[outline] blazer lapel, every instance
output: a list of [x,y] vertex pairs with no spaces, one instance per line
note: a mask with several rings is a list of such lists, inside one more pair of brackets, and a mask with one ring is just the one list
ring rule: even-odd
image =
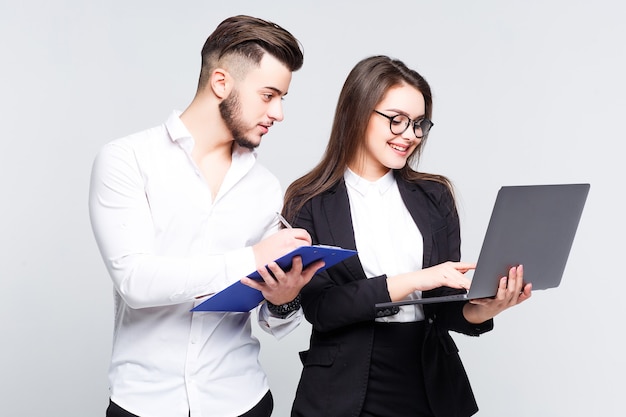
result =
[[428,266],[428,261],[431,257],[433,248],[433,244],[431,239],[425,239],[424,237],[432,236],[431,223],[428,212],[429,201],[425,194],[417,184],[405,181],[397,174],[396,179],[401,196],[407,208],[423,237],[423,263],[424,267]]
[[[321,208],[328,227],[333,242],[320,242],[324,244],[330,244],[344,248],[356,250],[356,245],[347,190],[343,178],[338,184],[325,193],[322,197]],[[360,279],[366,278],[358,256],[354,256],[343,261],[344,265],[347,267],[351,274]]]

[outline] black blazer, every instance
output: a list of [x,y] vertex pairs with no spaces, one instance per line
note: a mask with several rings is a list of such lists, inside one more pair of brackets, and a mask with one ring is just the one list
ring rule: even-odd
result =
[[[385,275],[367,280],[359,259],[355,256],[315,276],[302,290],[302,304],[306,318],[313,325],[309,350],[299,353],[304,366],[292,410],[292,417],[330,417],[359,416],[365,396],[374,334],[374,320],[378,317],[397,313],[397,309],[376,309],[374,304],[390,301]],[[449,330],[475,336],[493,329],[493,320],[477,325],[467,322],[461,313],[464,303],[458,302],[423,305],[426,318],[426,334],[423,347],[423,364],[427,393],[431,407],[436,416],[470,416],[478,410],[469,382]],[[445,186],[431,181],[408,183],[396,175],[399,190],[403,200],[423,236],[423,266],[428,267],[450,260],[458,261],[460,257],[460,234],[458,217],[453,197]],[[356,249],[346,185],[342,180],[330,190],[310,200],[297,215],[294,226],[306,229],[311,235],[314,244],[327,244]],[[440,288],[423,293],[424,297],[459,291],[449,288]]]

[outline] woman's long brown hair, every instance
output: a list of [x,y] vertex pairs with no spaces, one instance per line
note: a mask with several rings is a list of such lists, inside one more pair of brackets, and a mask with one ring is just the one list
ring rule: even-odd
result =
[[[289,221],[295,221],[295,217],[306,202],[329,189],[341,180],[348,165],[364,144],[367,125],[374,109],[390,88],[405,83],[414,87],[422,93],[425,101],[425,117],[432,119],[432,96],[430,87],[426,80],[417,72],[408,68],[403,62],[384,56],[374,56],[361,60],[350,72],[340,93],[330,136],[325,152],[321,160],[311,171],[292,183],[286,190],[283,214]],[[433,180],[445,184],[452,192],[452,185],[446,177],[434,174],[421,173],[415,170],[426,141],[425,136],[409,157],[404,167],[398,170],[400,175],[408,181],[423,179]]]

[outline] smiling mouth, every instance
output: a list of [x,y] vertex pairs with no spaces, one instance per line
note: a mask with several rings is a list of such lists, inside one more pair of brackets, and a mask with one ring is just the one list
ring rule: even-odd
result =
[[410,148],[407,146],[402,146],[390,143],[389,146],[393,149],[400,152],[405,152]]

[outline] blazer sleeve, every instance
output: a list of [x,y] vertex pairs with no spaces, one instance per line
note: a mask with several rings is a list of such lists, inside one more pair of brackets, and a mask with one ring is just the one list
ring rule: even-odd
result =
[[[434,226],[432,232],[433,245],[432,258],[423,260],[425,267],[439,264],[448,261],[461,261],[461,253],[460,222],[453,195],[448,188],[440,184],[427,182],[421,186],[428,197],[429,205],[429,215]],[[480,324],[474,324],[467,321],[463,314],[463,307],[468,302],[446,302],[424,305],[424,309],[427,319],[436,322],[438,328],[445,331],[449,330],[468,335],[476,336],[491,330],[493,326],[493,319]],[[447,287],[442,287],[423,293],[424,297],[438,296],[463,292],[464,290],[454,289]]]

